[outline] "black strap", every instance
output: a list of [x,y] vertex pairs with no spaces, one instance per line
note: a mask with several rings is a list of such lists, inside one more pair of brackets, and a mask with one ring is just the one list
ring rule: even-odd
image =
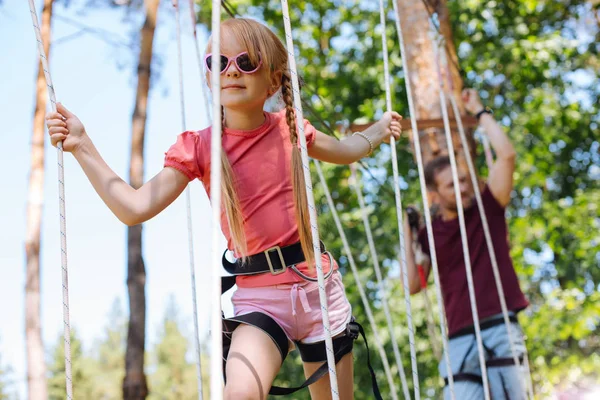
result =
[[[247,257],[247,262],[243,264],[239,259],[232,263],[226,257],[227,250],[223,253],[222,262],[223,266],[226,271],[233,275],[254,275],[269,272],[275,274],[285,272],[286,268],[300,263],[305,261],[305,257],[300,242],[284,247],[277,246],[260,253]],[[326,251],[324,244],[321,241],[321,254]]]
[[[363,338],[367,352],[367,364],[371,375],[373,392],[376,400],[382,400],[376,379],[375,373],[370,360],[370,353],[367,340],[362,325],[352,320],[348,325],[347,335],[334,339],[334,357],[336,365],[346,354],[351,352],[353,345],[353,340],[359,336],[354,336],[353,331],[356,328]],[[288,388],[272,386],[269,394],[274,395],[288,395],[307,387],[316,382],[329,372],[327,362],[325,362],[300,386]],[[324,347],[324,343],[320,342],[319,344]],[[340,347],[336,348],[336,341]]]
[[[511,366],[515,365],[515,361],[512,357],[510,358],[495,358],[487,361],[486,364],[487,367],[500,367]],[[518,357],[519,363],[523,363],[523,357],[522,355]]]
[[266,333],[273,341],[279,350],[283,363],[289,351],[289,342],[286,334],[276,321],[269,316],[260,312],[251,312],[251,313],[240,315],[230,318],[223,318],[223,337],[224,349],[223,354],[224,360],[226,360],[231,342],[231,335],[238,325],[243,323],[257,328]]
[[[488,320],[480,324],[480,329],[484,330],[503,324],[504,322],[503,316]],[[449,336],[449,339],[453,339],[459,337],[471,334],[475,334],[475,330],[474,326],[469,326],[464,328]],[[509,315],[509,321],[514,323],[518,323],[517,315]]]
[[[456,381],[468,381],[482,385],[483,385],[483,381],[481,376],[475,374],[469,373],[459,373],[454,375],[453,376],[453,380]],[[445,385],[447,386],[448,384],[448,378],[444,378]]]

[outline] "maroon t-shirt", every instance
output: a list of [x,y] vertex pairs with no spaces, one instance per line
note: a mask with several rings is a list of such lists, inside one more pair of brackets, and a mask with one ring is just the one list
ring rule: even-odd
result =
[[[446,221],[438,217],[432,223],[441,285],[448,324],[449,335],[473,324],[459,224],[458,218]],[[482,319],[502,312],[478,207],[475,201],[472,206],[465,210],[465,221],[479,318]],[[520,288],[509,252],[509,248],[505,210],[497,201],[487,186],[481,195],[488,222],[504,290],[508,310],[519,311],[528,306],[528,302]],[[426,230],[422,228],[418,238],[424,253],[428,255],[430,250]]]

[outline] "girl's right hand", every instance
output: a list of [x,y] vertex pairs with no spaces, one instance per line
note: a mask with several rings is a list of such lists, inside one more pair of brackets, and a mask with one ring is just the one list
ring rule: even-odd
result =
[[63,150],[69,152],[75,152],[87,138],[87,135],[84,127],[80,120],[72,113],[64,107],[61,103],[57,103],[57,112],[49,113],[46,117],[46,123],[51,140],[52,145],[56,147],[59,141],[63,141]]

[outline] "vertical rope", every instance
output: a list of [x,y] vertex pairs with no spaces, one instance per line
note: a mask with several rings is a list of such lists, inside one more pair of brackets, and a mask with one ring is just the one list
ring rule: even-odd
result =
[[381,340],[378,331],[368,298],[364,290],[349,244],[341,223],[327,184],[322,171],[320,164],[317,160],[313,160],[330,209],[340,236],[349,263],[364,307],[367,315],[368,320],[372,330],[374,339],[378,349],[380,357],[382,361],[390,390],[391,395],[393,400],[398,400],[397,390],[394,384],[390,366]]
[[327,295],[325,289],[325,283],[321,260],[319,236],[318,232],[317,217],[312,186],[305,134],[304,129],[304,123],[297,71],[294,50],[294,48],[288,4],[287,0],[281,0],[289,61],[289,67],[292,78],[292,83],[294,95],[294,105],[301,149],[302,160],[307,196],[316,266],[322,315],[324,330],[326,334],[325,343],[327,359],[332,396],[332,400],[339,400],[339,394],[337,378],[327,304]]
[[444,309],[435,244],[432,225],[431,213],[429,208],[426,182],[425,182],[423,161],[420,143],[420,138],[417,123],[417,115],[414,103],[410,81],[410,72],[408,65],[401,26],[399,9],[395,0],[392,1],[396,18],[396,25],[401,54],[403,69],[405,76],[405,84],[411,120],[411,127],[415,149],[415,153],[422,197],[423,208],[426,225],[426,229],[430,250],[430,256],[433,272],[439,311],[441,337],[443,346],[445,363],[448,374],[448,382],[451,398],[455,400],[454,382],[449,355],[449,349],[447,331],[448,329],[444,313]]
[[192,26],[193,30],[194,40],[197,62],[199,70],[201,76],[202,88],[202,93],[205,107],[205,111],[207,119],[210,120],[210,102],[208,92],[208,88],[205,82],[204,74],[203,73],[205,70],[202,58],[202,53],[198,42],[196,24],[197,24],[196,15],[194,9],[194,0],[189,0]]
[[[63,319],[64,350],[65,360],[65,375],[66,395],[68,400],[73,400],[72,366],[71,361],[70,324],[69,301],[67,248],[66,225],[66,213],[64,175],[64,155],[62,142],[58,142],[57,146],[58,166],[58,180],[59,202],[61,255],[62,283]],[[29,0],[29,7],[40,59],[45,77],[52,111],[56,113],[56,97],[49,68],[48,61],[44,50],[36,7],[34,0]]]
[[491,150],[489,141],[486,134],[482,132],[481,131],[480,137],[484,150],[485,157],[488,168],[489,169],[491,168],[494,162],[493,159],[492,151]]
[[442,109],[448,153],[450,159],[453,181],[462,244],[463,256],[465,264],[471,309],[475,331],[480,366],[481,370],[485,400],[490,400],[490,395],[485,356],[480,327],[474,287],[471,263],[462,201],[460,191],[457,165],[453,146],[447,107],[444,89],[444,82],[442,78],[439,62],[439,51],[438,46],[443,46],[443,38],[439,38],[438,45],[434,46],[440,89],[440,104]]
[[433,317],[433,311],[430,299],[429,298],[429,292],[426,286],[421,289],[426,311],[426,317],[427,329],[432,347],[433,352],[437,360],[441,362],[442,354],[435,336],[435,327]]
[[[211,172],[210,191],[212,208],[211,231],[211,250],[212,254],[211,267],[211,298],[212,302],[211,319],[211,360],[210,364],[211,380],[211,400],[222,400],[223,396],[222,345],[221,287],[221,257],[217,250],[220,240],[221,189],[221,112],[220,95],[221,85],[219,73],[211,73],[212,99],[213,110],[212,115],[211,140]],[[220,55],[220,24],[221,2],[217,0],[212,0],[212,52]]]
[[[397,220],[399,236],[401,267],[403,275],[404,292],[408,326],[414,393],[415,400],[420,400],[420,389],[415,346],[414,329],[412,318],[410,292],[409,286],[403,225],[403,214],[399,183],[398,163],[395,145],[395,140],[392,136],[390,140],[392,166],[393,172]],[[379,0],[380,12],[380,19],[382,30],[382,46],[384,66],[385,85],[386,95],[386,107],[387,111],[392,111],[391,90],[387,43],[385,10],[383,0]]]
[[388,303],[387,291],[383,283],[383,279],[374,242],[366,208],[359,181],[357,177],[356,168],[353,163],[350,167],[353,187],[357,196],[362,218],[374,268],[376,273],[377,282],[382,296],[382,301],[384,312],[386,318],[398,370],[401,381],[405,399],[410,399],[410,394],[400,353],[397,342],[396,336],[393,330],[393,323]]
[[[195,266],[193,230],[191,204],[191,195],[190,184],[186,188],[186,206],[188,237],[189,263],[190,271],[190,279],[192,295],[194,334],[194,342],[196,357],[197,383],[198,385],[198,399],[203,400],[202,376],[201,361],[201,350],[199,338],[198,315],[196,289]],[[179,0],[172,0],[172,3],[175,8],[178,58],[179,91],[181,115],[181,130],[186,132],[185,98],[184,91],[183,65],[182,54],[180,13]]]

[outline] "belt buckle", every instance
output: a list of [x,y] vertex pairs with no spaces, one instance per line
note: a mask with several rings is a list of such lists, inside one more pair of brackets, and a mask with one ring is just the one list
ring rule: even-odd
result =
[[[268,249],[264,251],[264,253],[266,257],[268,265],[272,275],[278,275],[283,273],[287,270],[286,266],[281,249],[278,245]],[[281,269],[274,269],[273,266],[270,256],[270,255],[272,251],[276,251],[279,257],[282,267]]]

